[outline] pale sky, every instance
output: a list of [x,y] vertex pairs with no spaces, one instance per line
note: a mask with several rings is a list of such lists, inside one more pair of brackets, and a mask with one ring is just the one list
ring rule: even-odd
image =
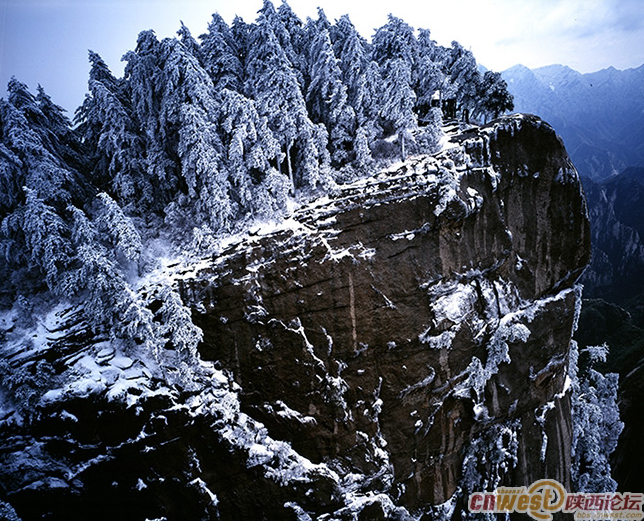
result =
[[[362,1],[340,0],[290,0],[289,5],[304,22],[308,16],[317,18],[317,7],[321,6],[331,22],[347,13],[360,33],[369,40],[375,29],[385,24],[389,12],[417,28],[428,28],[437,42],[448,47],[453,39],[472,50],[478,62],[493,70],[502,71],[518,63],[534,68],[557,63],[567,65],[581,72],[591,72],[612,66],[621,69],[638,67],[644,63],[644,0],[380,0]],[[135,47],[138,32],[152,28],[159,38],[174,36],[182,20],[196,38],[204,32],[214,12],[218,12],[229,24],[236,13],[247,22],[254,22],[263,0],[0,0],[0,96],[5,96],[7,82],[14,75],[34,92],[39,82],[55,101],[72,113],[82,101],[87,88],[88,63],[87,49],[98,52],[118,77],[123,73],[122,55]],[[282,0],[273,0],[276,8]]]

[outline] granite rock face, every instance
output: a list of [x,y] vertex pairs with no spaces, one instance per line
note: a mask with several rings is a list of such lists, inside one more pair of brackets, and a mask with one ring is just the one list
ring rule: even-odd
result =
[[[275,437],[289,441],[296,451],[313,461],[375,477],[370,486],[384,490],[411,511],[446,501],[456,492],[468,464],[488,481],[503,466],[503,484],[525,484],[546,476],[570,483],[570,401],[564,390],[577,294],[571,289],[588,261],[590,234],[585,204],[577,175],[553,130],[533,116],[515,116],[452,138],[452,145],[435,157],[416,159],[351,186],[298,212],[288,227],[232,246],[183,288],[187,299],[208,308],[197,318],[206,335],[201,355],[230,369],[241,388],[241,408],[264,424]],[[481,457],[486,449],[471,451],[476,440],[500,436],[504,461]]]
[[[148,519],[461,519],[468,492],[500,485],[526,485],[545,476],[570,485],[571,428],[568,356],[579,296],[574,285],[590,258],[590,234],[586,207],[578,176],[553,129],[534,116],[516,115],[452,136],[441,153],[431,157],[418,157],[345,187],[302,208],[281,225],[260,227],[231,241],[221,252],[176,278],[184,301],[194,308],[194,320],[205,332],[199,353],[212,369],[192,388],[153,393],[133,407],[113,403],[100,394],[48,405],[50,414],[28,432],[15,425],[0,448],[0,463],[32,472],[29,478],[1,474],[2,500],[12,504],[24,519],[88,519]],[[29,465],[15,463],[19,451],[28,454]],[[214,390],[204,391],[218,377]]]

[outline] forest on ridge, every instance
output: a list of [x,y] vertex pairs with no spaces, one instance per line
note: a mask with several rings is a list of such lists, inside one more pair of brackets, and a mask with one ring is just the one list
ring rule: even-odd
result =
[[[433,153],[439,148],[443,114],[431,101],[437,90],[442,99],[455,99],[462,114],[485,120],[512,108],[512,98],[498,72],[480,72],[473,54],[454,41],[448,49],[432,40],[428,29],[416,30],[394,15],[368,40],[359,34],[346,14],[332,24],[320,8],[317,20],[300,21],[285,1],[276,8],[266,0],[254,24],[236,17],[230,26],[216,13],[204,34],[195,39],[182,23],[176,37],[159,40],[151,30],[140,32],[135,49],[124,54],[125,76],[116,79],[100,56],[90,50],[89,93],[71,121],[39,85],[35,95],[15,77],[8,85],[8,97],[0,100],[0,282],[2,308],[16,310],[27,325],[38,302],[83,302],[84,312],[92,327],[132,348],[158,357],[172,350],[189,365],[201,336],[175,288],[168,284],[145,294],[139,291],[139,280],[158,266],[158,258],[169,251],[206,250],[223,235],[243,230],[252,222],[281,219],[293,204],[333,190],[337,185],[374,172],[377,167],[410,154]],[[12,377],[16,388],[38,378],[32,374]]]

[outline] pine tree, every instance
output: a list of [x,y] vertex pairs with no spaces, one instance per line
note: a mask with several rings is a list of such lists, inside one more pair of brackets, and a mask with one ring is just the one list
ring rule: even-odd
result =
[[479,87],[477,108],[474,115],[490,116],[497,119],[503,112],[514,110],[513,96],[508,92],[507,83],[502,78],[500,73],[490,71],[486,71]]
[[190,309],[184,305],[178,293],[169,286],[164,286],[159,293],[158,298],[161,300],[162,304],[156,315],[160,320],[161,325],[159,333],[167,342],[167,347],[171,348],[177,351],[181,359],[190,363],[195,362],[198,356],[197,346],[203,338],[203,331],[193,324]]
[[385,129],[397,134],[401,145],[401,155],[403,162],[406,158],[405,143],[410,137],[410,132],[417,127],[416,117],[413,110],[415,104],[416,96],[411,86],[411,71],[408,62],[402,59],[394,59],[386,62],[384,74],[383,104],[380,110],[380,114],[383,120]]
[[188,200],[196,202],[196,217],[204,216],[214,230],[222,229],[229,225],[233,211],[229,197],[228,176],[222,160],[223,148],[218,132],[215,118],[218,111],[218,103],[215,97],[215,89],[210,77],[193,56],[188,53],[181,43],[175,40],[165,40],[164,45],[167,50],[167,58],[164,67],[164,86],[162,106],[162,118],[172,128],[178,128],[176,151],[180,162],[182,181],[186,185]]
[[410,68],[414,66],[418,52],[417,45],[417,41],[414,34],[414,29],[402,20],[390,14],[388,18],[388,23],[378,29],[372,39],[372,59],[376,61],[379,65],[384,66],[389,60],[402,60],[406,62]]
[[[15,208],[21,195],[22,175],[22,163],[18,156],[11,150],[6,147],[4,143],[0,142],[0,222],[9,213],[11,209]],[[0,98],[0,121],[2,121],[2,113],[5,112],[4,108],[5,102]]]
[[[298,84],[305,85],[305,80],[303,76],[303,72],[306,68],[304,57],[300,55],[297,48],[304,44],[300,40],[302,33],[297,28],[298,19],[284,0],[280,8],[279,14],[270,0],[264,0],[263,7],[258,12],[259,16],[258,23],[264,23],[269,26],[290,65],[296,77]],[[288,29],[294,30],[293,35]]]
[[249,49],[249,41],[250,29],[249,25],[245,23],[241,17],[235,16],[231,25],[230,28],[231,41],[229,43],[234,50],[237,58],[241,66],[241,80],[242,88],[245,81],[244,72],[246,68],[246,61]]
[[30,266],[39,268],[44,274],[46,282],[50,290],[55,293],[65,294],[66,289],[62,283],[62,274],[68,269],[71,262],[71,247],[68,228],[65,222],[52,207],[46,204],[38,195],[36,191],[25,187],[26,202],[19,214],[21,218],[20,223],[25,242],[24,246],[29,253]]
[[267,126],[265,118],[260,118],[253,101],[238,93],[224,89],[222,93],[222,101],[219,113],[219,126],[224,148],[227,153],[226,168],[229,173],[231,189],[231,197],[239,206],[242,213],[248,212],[257,216],[273,216],[276,211],[284,210],[284,206],[276,208],[277,200],[285,202],[285,194],[281,196],[276,195],[275,201],[263,206],[267,202],[260,192],[268,190],[265,184],[273,169],[270,163],[276,163],[280,153],[279,144]]
[[158,333],[158,327],[154,321],[154,315],[143,300],[131,288],[126,286],[121,292],[116,293],[116,301],[113,308],[116,319],[111,331],[114,336],[125,341],[128,348],[132,351],[138,350],[151,355],[157,362],[161,362],[160,350],[161,344]]
[[135,114],[124,83],[116,80],[98,54],[90,51],[89,55],[92,66],[90,71],[89,92],[76,115],[79,131],[83,136],[87,148],[93,152],[93,176],[97,185],[104,190],[109,190],[131,213],[143,213],[154,208],[157,189],[146,172],[145,158],[146,154],[144,137],[139,132],[140,125]]
[[84,294],[84,307],[87,314],[94,323],[112,325],[116,319],[114,315],[115,307],[120,295],[127,286],[122,274],[111,252],[103,245],[98,231],[93,223],[89,220],[84,212],[76,207],[70,206],[68,210],[72,215],[72,238],[75,249],[75,268],[73,272],[68,273],[67,292]]
[[449,78],[456,91],[456,99],[463,110],[463,114],[465,119],[466,110],[470,114],[476,107],[477,98],[480,87],[481,78],[476,61],[471,51],[465,49],[457,42],[453,40],[449,58]]
[[184,25],[183,21],[181,21],[181,26],[177,33],[179,40],[187,51],[193,56],[202,64],[203,60],[202,50],[199,44],[192,35],[188,27]]
[[360,112],[362,108],[360,102],[360,82],[364,75],[369,60],[365,48],[366,42],[358,33],[353,25],[350,21],[347,15],[343,15],[332,28],[330,35],[334,46],[334,55],[339,58],[339,66],[342,72],[342,80],[347,89],[348,102],[354,109],[356,113]]
[[143,31],[138,37],[136,50],[128,52],[124,57],[126,64],[124,77],[131,95],[133,112],[142,129],[145,153],[145,169],[150,185],[154,187],[154,192],[151,211],[161,214],[179,188],[178,161],[173,151],[177,148],[176,121],[169,120],[167,108],[163,106],[167,79],[163,69],[168,53],[168,45],[164,46],[157,39],[153,31]]
[[211,77],[218,91],[224,88],[239,91],[242,83],[243,68],[236,50],[232,32],[221,16],[215,12],[209,25],[207,32],[201,36],[203,59],[204,67]]
[[65,164],[69,166],[71,170],[82,171],[87,168],[87,162],[84,157],[86,150],[82,146],[77,134],[72,128],[71,122],[65,114],[65,109],[55,104],[42,86],[38,85],[36,99],[38,107],[44,118],[40,131],[41,141],[48,150],[55,155]]
[[[8,101],[0,100],[0,160],[1,185],[3,189],[0,234],[1,246],[10,275],[2,280],[3,291],[12,292],[18,288],[11,286],[12,281],[20,281],[20,292],[29,292],[44,282],[53,293],[64,293],[64,276],[70,265],[72,251],[70,243],[68,226],[64,215],[65,208],[72,200],[81,200],[87,196],[88,186],[82,175],[64,163],[65,152],[54,153],[48,149],[68,141],[72,145],[76,138],[68,134],[71,130],[68,122],[41,91],[40,100],[32,96],[25,85],[14,79],[10,83]],[[24,279],[30,272],[29,282]]]
[[98,229],[102,232],[103,236],[109,237],[110,241],[116,252],[130,262],[137,262],[141,256],[143,248],[142,240],[131,219],[125,215],[120,206],[106,193],[103,192],[96,195],[97,211],[96,221]]
[[431,39],[429,30],[425,29],[420,29],[418,39],[418,53],[417,62],[412,72],[412,84],[417,96],[416,109],[419,119],[430,119],[429,114],[431,108],[432,98],[437,91],[442,94],[445,89],[445,83],[446,81],[441,60],[444,56],[436,42]]
[[311,65],[310,73],[311,81],[307,94],[307,103],[311,119],[316,123],[324,123],[330,136],[329,142],[332,163],[337,169],[350,160],[349,153],[351,152],[355,129],[355,114],[353,110],[347,103],[347,97],[346,88],[341,79],[341,71],[334,55],[328,31],[323,30],[314,42],[310,54],[317,57]]
[[279,142],[285,158],[287,171],[293,187],[307,186],[314,187],[319,177],[319,167],[313,165],[320,162],[321,148],[311,141],[317,135],[313,124],[309,119],[297,76],[272,30],[268,19],[261,14],[257,25],[253,27],[250,37],[249,53],[247,61],[247,79],[245,90],[247,96],[255,100],[258,113],[267,120],[268,125]]
[[374,60],[367,64],[364,74],[359,75],[356,96],[356,112],[359,125],[365,128],[379,128],[379,118],[382,106],[385,101],[384,92],[385,87],[380,68]]
[[[13,78],[8,85],[8,103],[4,112],[5,145],[19,156],[23,164],[24,172],[24,185],[39,192],[46,202],[57,201],[61,208],[72,198],[83,198],[86,194],[87,186],[83,175],[66,162],[69,158],[78,164],[79,157],[73,149],[80,149],[79,143],[72,132],[70,122],[62,115],[62,110],[51,103],[43,90],[40,103],[30,92],[26,85]],[[41,110],[41,103],[49,114],[47,115]]]
[[294,67],[298,72],[298,80],[302,85],[306,84],[304,80],[306,75],[307,63],[305,55],[305,47],[306,37],[303,23],[291,9],[286,0],[282,0],[281,4],[277,10],[280,26],[276,35],[280,44],[285,50],[289,59]]

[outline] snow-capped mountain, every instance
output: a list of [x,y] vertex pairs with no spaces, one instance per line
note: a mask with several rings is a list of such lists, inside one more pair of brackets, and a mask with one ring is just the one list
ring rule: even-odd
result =
[[553,65],[532,70],[522,65],[517,65],[501,73],[514,97],[515,111],[535,113],[550,123],[562,137],[573,162],[583,177],[599,180],[618,174],[628,166],[644,166],[644,65],[638,68],[619,71],[613,67],[589,74],[582,74],[566,66]]

